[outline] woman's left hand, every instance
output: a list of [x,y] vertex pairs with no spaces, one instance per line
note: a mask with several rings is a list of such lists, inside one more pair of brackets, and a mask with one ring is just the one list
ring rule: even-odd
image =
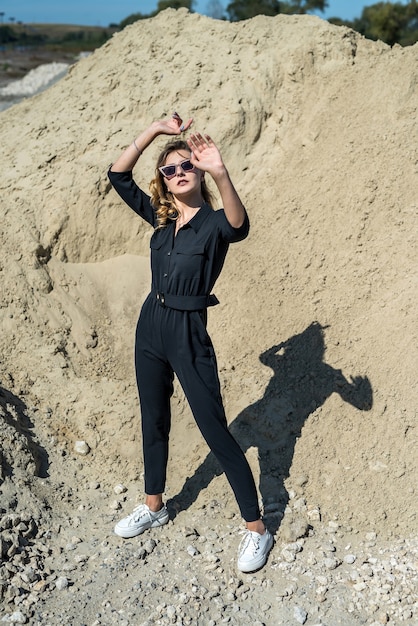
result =
[[191,156],[190,160],[193,165],[200,170],[209,173],[215,182],[219,190],[226,217],[231,226],[235,228],[240,228],[244,223],[246,216],[246,211],[230,178],[227,170],[221,156],[220,152],[208,134],[193,133],[187,141],[187,143],[191,151]]
[[193,133],[187,141],[187,143],[192,153],[191,160],[192,164],[199,169],[207,172],[214,177],[224,171],[225,167],[219,150],[209,135],[203,135],[200,133]]

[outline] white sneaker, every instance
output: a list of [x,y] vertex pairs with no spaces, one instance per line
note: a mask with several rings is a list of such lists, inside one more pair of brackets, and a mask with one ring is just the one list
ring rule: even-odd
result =
[[147,505],[143,504],[137,506],[132,513],[118,522],[113,531],[118,535],[125,538],[131,538],[142,533],[147,529],[161,526],[166,524],[169,520],[169,515],[165,505],[157,512],[152,512]]
[[239,570],[246,573],[255,571],[263,567],[266,562],[268,554],[273,545],[273,537],[267,529],[262,535],[254,531],[247,530],[240,544],[238,551],[238,561],[237,565]]

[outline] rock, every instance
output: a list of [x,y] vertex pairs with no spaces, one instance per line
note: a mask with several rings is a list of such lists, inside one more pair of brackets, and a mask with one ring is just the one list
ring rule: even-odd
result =
[[74,445],[74,451],[78,454],[84,456],[90,453],[90,448],[88,444],[84,441],[76,441]]
[[340,565],[340,561],[336,558],[332,557],[326,557],[323,562],[324,566],[328,569],[331,570],[335,569]]
[[153,539],[148,539],[144,544],[144,546],[143,546],[147,553],[147,554],[151,554],[153,552],[157,545],[156,541]]
[[296,621],[301,624],[305,624],[306,621],[308,617],[308,613],[302,608],[295,605],[293,614]]
[[306,536],[309,528],[308,522],[302,514],[286,514],[283,519],[282,523],[280,527],[280,535],[285,542],[289,543],[293,542],[302,537]]
[[127,488],[122,484],[120,483],[115,485],[113,490],[116,495],[120,495],[123,493],[127,492]]
[[69,585],[69,582],[67,578],[63,576],[60,577],[59,576],[55,582],[55,584],[56,588],[61,591],[62,590],[67,589]]
[[308,505],[307,516],[308,520],[312,522],[315,521],[321,521],[321,516],[319,507],[314,506],[310,508]]
[[13,624],[25,624],[27,623],[27,619],[25,615],[20,611],[15,611],[15,612],[9,615],[4,616],[2,619],[3,622],[5,622]]
[[356,556],[352,554],[348,554],[344,556],[344,562],[348,564],[353,564],[356,560]]
[[293,551],[287,549],[283,549],[281,554],[284,560],[289,563],[295,561],[296,557],[296,553]]
[[200,553],[194,546],[190,545],[186,548],[186,549],[189,555],[193,557],[199,555]]
[[376,540],[377,536],[378,535],[374,532],[369,532],[367,533],[366,534],[366,540],[370,542],[372,542]]

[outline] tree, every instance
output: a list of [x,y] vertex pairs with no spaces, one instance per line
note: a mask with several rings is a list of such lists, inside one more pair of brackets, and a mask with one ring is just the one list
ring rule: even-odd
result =
[[418,38],[418,5],[416,0],[412,0],[405,5],[398,2],[394,3],[388,2],[379,2],[363,9],[361,17],[353,20],[352,27],[369,39],[380,40],[390,45],[397,43],[404,45],[410,45],[416,42]]
[[228,5],[226,9],[228,16],[231,21],[238,21],[252,18],[259,14],[271,16],[277,15],[280,11],[280,6],[282,3],[277,0],[235,0]]
[[194,0],[159,0],[156,10],[148,14],[135,13],[128,16],[120,22],[119,27],[122,29],[131,24],[141,19],[145,19],[150,18],[156,16],[159,12],[163,11],[168,8],[178,9],[182,8],[186,8],[190,11],[193,11]]
[[290,0],[286,2],[281,2],[282,7],[280,12],[288,14],[306,14],[312,11],[316,10],[323,11],[327,8],[328,4],[327,0]]
[[18,39],[17,35],[11,27],[6,25],[1,25],[0,28],[0,45],[17,41]]
[[300,14],[308,13],[310,11],[317,10],[324,11],[328,4],[327,0],[291,0],[286,2],[282,2],[278,0],[234,0],[226,8],[230,21],[238,21],[251,18],[259,14],[271,16],[274,16],[280,13],[293,14],[295,13]]
[[144,15],[140,13],[135,13],[128,16],[120,22],[118,26],[122,29],[131,24],[139,20],[148,18],[153,16],[156,13],[149,15]]
[[157,7],[156,14],[168,8],[178,9],[182,8],[186,8],[191,12],[194,4],[194,0],[159,0]]

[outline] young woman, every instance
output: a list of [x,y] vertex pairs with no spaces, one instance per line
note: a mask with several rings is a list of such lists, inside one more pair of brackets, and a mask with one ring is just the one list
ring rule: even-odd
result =
[[[207,307],[218,302],[211,291],[222,269],[230,243],[242,240],[248,235],[249,225],[247,213],[232,183],[219,151],[209,136],[194,132],[186,142],[177,139],[168,143],[159,156],[154,177],[150,185],[151,197],[138,188],[132,177],[132,170],[144,150],[160,135],[178,136],[191,126],[192,119],[185,124],[176,112],[170,119],[155,121],[126,148],[109,170],[109,179],[120,196],[134,211],[154,228],[150,243],[151,253],[152,287],[143,305],[136,330],[135,359],[137,381],[141,408],[145,485],[145,501],[114,527],[117,535],[128,538],[141,534],[146,529],[160,526],[168,522],[169,516],[163,501],[165,486],[171,416],[170,407],[174,373],[178,377],[202,435],[217,458],[233,490],[247,529],[238,551],[238,568],[244,572],[255,571],[264,565],[273,543],[273,538],[261,520],[255,483],[245,456],[228,429],[220,391],[215,353],[206,329]],[[212,207],[211,197],[205,182],[206,172],[212,177],[219,191],[224,209],[215,211]]]

